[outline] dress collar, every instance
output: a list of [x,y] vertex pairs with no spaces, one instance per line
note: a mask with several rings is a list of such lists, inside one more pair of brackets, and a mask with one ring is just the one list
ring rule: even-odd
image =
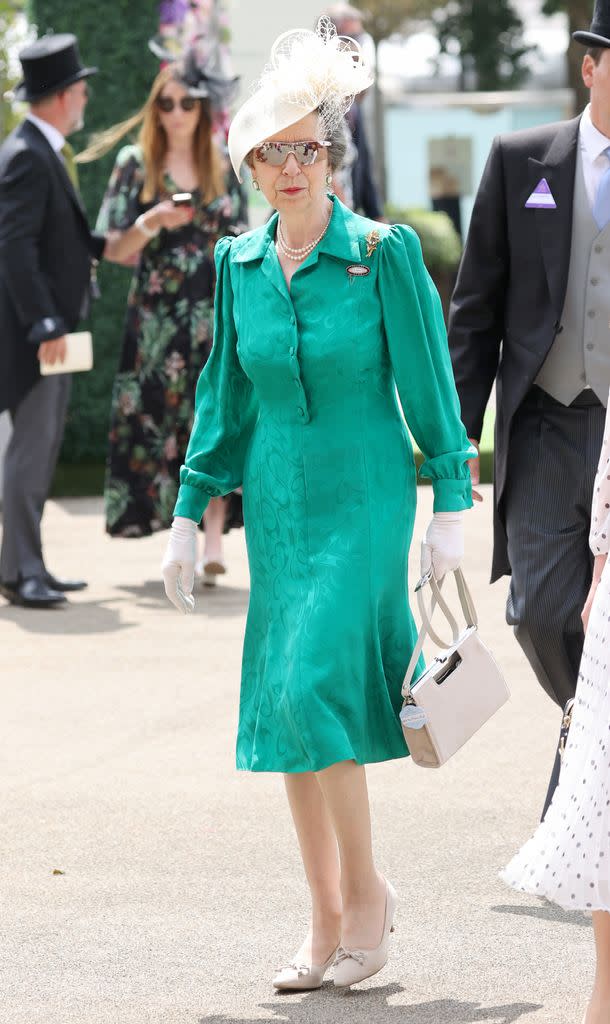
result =
[[[319,254],[324,253],[349,262],[360,259],[360,239],[362,220],[350,210],[335,196],[330,196],[333,206],[329,225],[322,240],[303,265],[316,262]],[[274,244],[278,215],[276,211],[267,224],[245,236],[241,236],[240,243],[234,257],[235,262],[243,263],[264,258],[270,246]]]

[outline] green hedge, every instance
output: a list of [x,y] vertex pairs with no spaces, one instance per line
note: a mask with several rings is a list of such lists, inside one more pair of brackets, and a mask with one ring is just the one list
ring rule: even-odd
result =
[[[81,0],[29,0],[29,15],[41,34],[51,27],[54,32],[74,32],[78,37],[83,64],[99,67],[100,73],[89,80],[91,95],[86,114],[86,130],[72,137],[71,141],[77,150],[84,148],[91,132],[105,128],[127,117],[142,105],[160,65],[148,49],[147,42],[158,31],[158,5],[156,0],[114,0],[106,4],[96,4]],[[91,373],[74,375],[73,394],[61,458],[62,463],[99,462],[105,460],[111,388],[119,355],[128,286],[131,278],[131,270],[102,263],[98,273],[103,298],[94,304],[89,326],[94,335],[95,368]],[[105,159],[79,167],[82,194],[92,225],[95,220],[116,154],[111,153]]]
[[387,203],[385,210],[386,217],[392,223],[409,225],[415,230],[421,241],[424,260],[431,276],[457,272],[462,252],[462,242],[450,218],[446,213],[417,208],[403,208]]

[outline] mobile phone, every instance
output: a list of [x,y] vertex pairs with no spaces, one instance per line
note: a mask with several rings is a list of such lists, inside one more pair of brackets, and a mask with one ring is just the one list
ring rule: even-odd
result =
[[172,201],[175,206],[187,206],[192,205],[192,194],[189,192],[185,192],[183,193],[177,193],[172,195]]

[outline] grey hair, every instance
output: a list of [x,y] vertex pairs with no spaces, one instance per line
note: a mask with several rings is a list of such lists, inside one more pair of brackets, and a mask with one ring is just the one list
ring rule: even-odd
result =
[[332,144],[328,148],[328,159],[331,171],[334,173],[340,169],[344,161],[348,147],[348,137],[347,133],[349,129],[346,121],[344,117],[328,134],[327,140]]

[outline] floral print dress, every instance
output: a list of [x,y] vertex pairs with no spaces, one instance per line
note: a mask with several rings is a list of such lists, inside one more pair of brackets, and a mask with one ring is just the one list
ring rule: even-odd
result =
[[[195,391],[198,377],[211,351],[215,278],[213,254],[217,238],[245,231],[245,205],[237,181],[230,178],[226,193],[204,207],[198,189],[192,193],[196,212],[192,223],[175,231],[163,230],[143,248],[131,285],[119,367],[113,387],[105,496],[106,529],[111,535],[142,536],[170,526],[179,483],[179,475],[193,422]],[[141,148],[130,144],[119,152],[96,223],[98,231],[126,230],[148,206],[140,203],[140,192],[145,179]],[[228,496],[226,527],[242,525],[240,495]],[[167,177],[167,192],[163,199],[180,189]]]

